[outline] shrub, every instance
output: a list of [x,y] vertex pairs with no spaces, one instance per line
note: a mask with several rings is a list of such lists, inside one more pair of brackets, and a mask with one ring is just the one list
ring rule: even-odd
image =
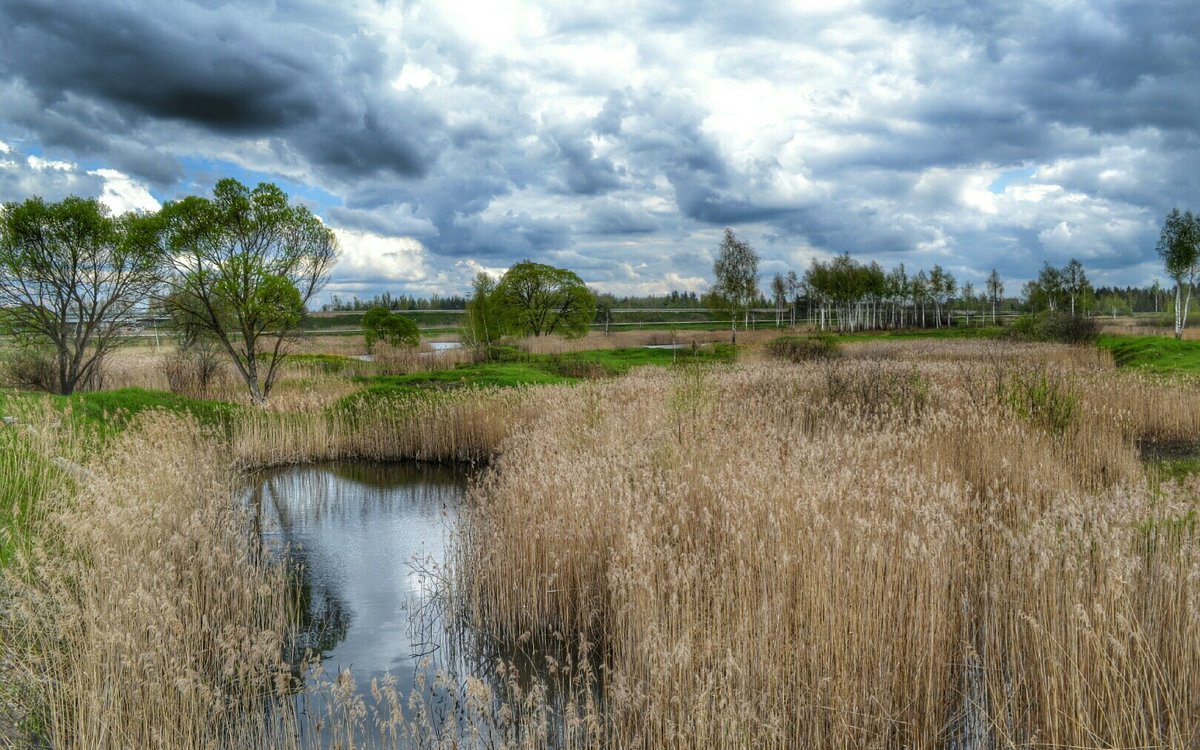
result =
[[787,336],[776,338],[767,344],[768,352],[774,357],[794,362],[825,360],[839,357],[841,353],[839,345],[834,337],[822,335],[814,336]]
[[1062,435],[1067,431],[1079,410],[1079,397],[1071,386],[1063,378],[1053,375],[1043,367],[1014,371],[1003,388],[1002,399],[1015,414],[1054,435]]
[[220,358],[220,353],[212,346],[194,345],[171,354],[163,360],[162,369],[165,374],[170,392],[195,398],[203,398],[209,395],[210,389],[223,372],[223,364]]
[[50,350],[44,347],[30,345],[15,348],[6,358],[1,374],[6,384],[23,389],[55,392],[59,389],[55,358]]
[[1099,325],[1096,319],[1091,317],[1075,316],[1065,312],[1052,311],[1039,313],[1022,315],[1015,320],[1006,332],[1009,337],[1024,341],[1033,341],[1062,343],[1076,345],[1094,343],[1099,335]]
[[375,343],[380,340],[393,347],[416,348],[420,342],[420,333],[415,323],[410,319],[381,307],[374,307],[363,316],[362,323],[365,341],[368,351],[372,351]]

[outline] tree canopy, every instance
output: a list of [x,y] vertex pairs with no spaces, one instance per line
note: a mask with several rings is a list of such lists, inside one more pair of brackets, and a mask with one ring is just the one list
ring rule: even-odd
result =
[[741,318],[747,326],[749,311],[759,298],[758,279],[758,255],[748,243],[737,238],[731,229],[726,228],[713,268],[715,280],[708,296],[710,306],[729,314],[731,321],[731,339],[736,343],[737,322]]
[[528,336],[558,335],[570,338],[585,336],[595,315],[596,299],[578,275],[571,271],[529,261],[523,261],[512,266],[501,279],[490,296],[502,321],[501,329],[506,333]]
[[420,335],[417,325],[409,318],[391,311],[384,307],[373,307],[365,313],[362,320],[364,336],[368,351],[373,351],[375,343],[382,341],[392,347],[414,348],[420,344]]
[[291,205],[286,194],[274,184],[262,183],[252,190],[232,178],[218,181],[211,199],[193,196],[164,206],[159,215],[167,283],[173,292],[166,298],[173,315],[216,339],[235,364],[256,404],[264,403],[271,390],[290,335],[299,327],[307,304],[326,281],[338,254],[333,232],[304,207]]
[[1175,207],[1167,216],[1161,231],[1156,249],[1167,273],[1176,283],[1175,294],[1175,338],[1180,339],[1185,326],[1193,285],[1200,268],[1200,219],[1189,210],[1182,213]]
[[12,332],[53,349],[58,392],[69,394],[89,381],[98,371],[106,353],[120,342],[123,327],[136,321],[139,311],[157,285],[158,258],[147,217],[132,214],[114,218],[98,200],[70,197],[52,204],[35,197],[20,203],[5,204],[0,212],[0,306],[7,309],[2,323]]

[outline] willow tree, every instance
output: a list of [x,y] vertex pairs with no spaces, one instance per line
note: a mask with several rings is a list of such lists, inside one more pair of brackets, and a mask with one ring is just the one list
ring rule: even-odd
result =
[[114,217],[95,199],[69,197],[57,203],[46,203],[38,197],[0,207],[0,309],[4,310],[3,326],[9,331],[54,351],[56,389],[68,395],[95,378],[106,354],[125,339],[125,326],[135,324],[157,282],[157,257],[150,217],[135,215]]
[[496,308],[503,321],[501,329],[527,336],[558,335],[569,338],[581,337],[586,334],[595,316],[597,300],[578,275],[571,271],[529,261],[523,261],[512,266],[503,276],[492,293]]
[[256,405],[264,405],[274,384],[289,341],[299,327],[308,303],[326,282],[338,255],[333,232],[305,207],[290,205],[287,194],[273,184],[263,183],[251,190],[233,178],[218,181],[211,199],[193,196],[164,206],[160,213],[163,260],[168,271],[164,280],[173,292],[165,299],[174,316],[212,337],[232,360]]
[[731,321],[731,343],[736,344],[737,321],[741,318],[747,328],[750,309],[759,298],[758,281],[758,255],[749,244],[737,238],[731,229],[726,228],[714,265],[715,282],[709,293],[710,306],[729,314]]

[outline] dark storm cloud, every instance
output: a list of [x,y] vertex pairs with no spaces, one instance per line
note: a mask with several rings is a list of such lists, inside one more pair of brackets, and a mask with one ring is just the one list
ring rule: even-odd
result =
[[[425,107],[409,101],[398,107],[380,91],[381,58],[372,40],[351,34],[338,36],[315,24],[291,22],[290,6],[279,8],[228,5],[206,8],[187,2],[159,2],[150,10],[108,0],[85,3],[15,0],[0,5],[0,23],[6,30],[5,44],[0,47],[0,71],[23,84],[33,104],[9,115],[50,142],[82,154],[108,154],[120,133],[151,129],[159,121],[187,124],[206,132],[237,137],[270,135],[284,138],[319,170],[343,178],[382,171],[401,176],[422,175],[436,156],[439,143],[413,134],[430,132],[428,125],[438,118]],[[162,165],[125,159],[125,169],[157,181],[171,171]]]
[[552,189],[579,195],[597,195],[607,192],[620,186],[620,175],[610,160],[596,155],[592,144],[588,141],[586,132],[573,131],[565,127],[557,127],[542,135],[548,151],[547,160],[558,167],[557,172],[549,181]]

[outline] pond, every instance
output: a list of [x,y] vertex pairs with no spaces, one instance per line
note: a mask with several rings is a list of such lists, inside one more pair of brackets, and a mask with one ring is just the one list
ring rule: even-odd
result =
[[327,676],[349,669],[360,692],[369,692],[371,680],[390,673],[402,689],[408,689],[427,658],[445,659],[446,629],[440,619],[438,578],[444,573],[447,547],[466,491],[467,476],[464,470],[431,465],[365,463],[340,463],[287,468],[264,474],[250,492],[265,548],[285,552],[298,570],[303,613],[300,648],[320,654]]

